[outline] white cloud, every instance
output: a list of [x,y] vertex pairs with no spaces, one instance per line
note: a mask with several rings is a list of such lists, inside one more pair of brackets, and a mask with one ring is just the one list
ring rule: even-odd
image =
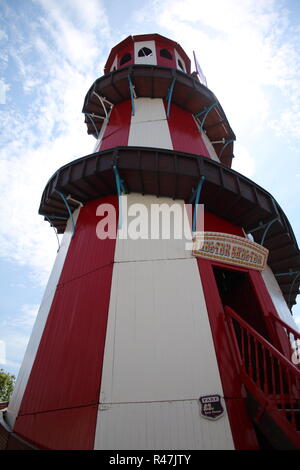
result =
[[[201,66],[208,80],[208,84],[222,104],[233,128],[237,134],[248,129],[248,133],[254,134],[264,130],[270,119],[274,119],[274,101],[270,94],[266,92],[267,87],[272,87],[272,91],[277,93],[276,99],[288,99],[287,107],[293,103],[298,113],[300,109],[299,98],[300,82],[299,67],[300,63],[298,31],[294,30],[291,26],[287,10],[277,0],[264,0],[259,2],[234,0],[178,0],[155,0],[147,5],[135,16],[144,22],[152,21],[152,16],[156,18],[159,26],[172,38],[179,42],[192,58],[192,50],[196,51]],[[287,133],[294,127],[287,115],[283,132]],[[150,19],[149,12],[150,8],[154,12]],[[276,128],[280,128],[279,121]]]
[[45,12],[45,17],[38,19],[42,27],[48,34],[48,38],[52,38],[57,49],[69,62],[75,69],[83,71],[90,67],[93,60],[97,60],[102,52],[110,33],[109,25],[104,7],[101,1],[93,0],[89,0],[88,4],[88,8],[77,0],[64,0],[54,3],[53,1],[35,0]]
[[0,339],[0,365],[4,365],[14,371],[18,371],[26,348],[28,343],[29,338],[38,310],[39,306],[35,304],[24,304],[20,309],[20,310],[13,315],[4,315],[0,323],[1,338]]
[[253,178],[255,171],[255,160],[250,154],[248,150],[238,142],[235,145],[234,151],[235,157],[232,162],[232,168],[245,176],[249,178]]
[[32,328],[39,309],[39,305],[35,304],[24,304],[21,308],[21,309],[20,313],[13,316],[7,318],[3,321],[2,326],[16,327],[21,328]]
[[45,14],[36,17],[26,24],[26,40],[24,40],[22,18],[7,6],[7,15],[15,20],[10,28],[19,30],[9,49],[10,59],[17,68],[17,77],[26,95],[30,96],[29,106],[25,109],[18,107],[18,102],[12,102],[9,113],[0,108],[0,121],[3,134],[3,144],[0,150],[0,178],[1,198],[0,255],[31,267],[34,281],[42,284],[46,282],[57,251],[57,241],[52,228],[37,214],[40,200],[44,187],[48,180],[59,167],[75,158],[91,152],[94,144],[93,138],[87,136],[83,116],[81,112],[84,96],[99,72],[98,67],[109,31],[107,18],[101,2],[94,0],[89,0],[89,8],[82,7],[78,1],[64,0],[57,2],[36,0],[35,3],[40,6]]
[[[37,212],[42,191],[49,177],[64,163],[92,151],[94,143],[92,138],[87,137],[81,109],[84,96],[91,84],[102,72],[100,65],[104,63],[110,47],[123,38],[118,36],[113,42],[115,23],[111,29],[102,1],[89,0],[88,8],[79,0],[63,0],[56,2],[49,0],[34,0],[43,13],[31,19],[27,18],[26,33],[20,17],[11,9],[11,36],[15,41],[5,51],[17,67],[19,81],[26,96],[32,98],[27,110],[18,108],[18,102],[12,103],[9,113],[3,111],[0,118],[4,144],[0,152],[0,177],[2,221],[0,229],[1,255],[30,266],[36,278],[45,283],[57,249],[56,239],[49,226]],[[139,19],[143,26],[149,21],[157,21],[158,32],[168,35],[182,45],[190,56],[195,49],[209,86],[216,94],[221,103],[238,138],[240,130],[252,134],[259,132],[268,122],[272,108],[269,96],[265,92],[265,87],[271,85],[282,92],[286,99],[292,100],[291,93],[286,91],[286,84],[297,94],[299,54],[293,43],[283,36],[289,26],[287,13],[277,2],[270,0],[260,2],[232,0],[213,0],[209,2],[202,0],[154,0],[135,13],[135,20]],[[254,157],[238,140],[235,144],[234,168],[251,178],[255,171]],[[288,132],[299,109],[298,100],[293,100],[293,112],[284,112],[281,128],[284,133]],[[9,35],[0,33],[4,41]]]
[[8,90],[9,92],[10,86],[7,82],[6,84],[4,79],[0,79],[0,105],[6,103],[6,96]]

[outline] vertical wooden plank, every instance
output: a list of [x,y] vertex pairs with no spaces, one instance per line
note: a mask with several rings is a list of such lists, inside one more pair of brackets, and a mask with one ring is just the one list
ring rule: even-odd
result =
[[[142,240],[139,245],[130,240],[122,240],[118,238],[110,302],[97,426],[95,448],[134,448],[158,448],[162,445],[166,448],[210,448],[205,441],[207,421],[201,417],[198,403],[199,395],[223,394],[211,332],[196,259],[184,256],[184,240],[168,240],[168,249],[164,245],[165,240]],[[233,443],[227,414],[219,422],[214,424],[215,445],[220,448],[233,448]],[[155,198],[132,195],[131,202],[148,201],[148,208]],[[123,425],[126,421],[132,441],[125,440]],[[168,413],[169,402],[177,402],[173,406],[174,416]],[[183,422],[179,422],[179,416],[184,408],[185,416]],[[185,429],[188,435],[180,442]],[[164,434],[163,442],[157,438]],[[169,199],[169,204],[175,202]]]
[[135,101],[135,106],[137,107],[137,111],[136,115],[132,117],[128,141],[128,146],[141,146],[173,149],[172,143],[163,103],[161,99],[137,98]]
[[171,104],[168,121],[173,147],[175,151],[179,151],[196,154],[203,155],[211,158],[210,154],[202,138],[192,114],[182,109],[175,104]]

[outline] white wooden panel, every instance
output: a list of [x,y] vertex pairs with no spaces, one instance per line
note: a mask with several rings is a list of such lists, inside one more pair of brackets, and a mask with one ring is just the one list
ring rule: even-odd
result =
[[201,136],[208,151],[211,158],[216,161],[219,162],[221,162],[220,161],[210,140],[205,133],[205,132],[202,131],[201,134]]
[[100,405],[98,415],[95,442],[95,449],[106,450],[143,450],[147,449],[190,450],[233,450],[234,446],[228,419],[226,414],[214,422],[205,419],[200,416],[200,410],[197,400],[151,403]]
[[118,263],[114,266],[106,342],[100,401],[109,403],[193,399],[206,394],[223,394],[207,312],[197,264],[195,259],[170,260]]
[[148,121],[136,123],[131,123],[128,142],[128,146],[136,146],[151,147],[164,148],[173,150],[173,146],[172,143],[168,124],[166,120],[159,120],[155,121]]
[[100,148],[103,138],[106,128],[109,122],[109,119],[105,119],[103,122],[101,129],[96,142],[94,149],[94,153],[100,151]]
[[[134,43],[134,47],[135,63],[138,64],[144,64],[157,65],[157,61],[155,45],[155,41],[143,41],[141,42],[136,42]],[[140,57],[138,55],[139,50],[144,47],[146,47],[152,51],[152,55],[148,56]]]
[[135,123],[149,121],[166,119],[166,114],[164,105],[163,100],[159,98],[155,99],[147,98],[136,98],[134,101],[135,113],[131,119],[131,123]]
[[265,270],[262,272],[262,276],[268,291],[270,295],[274,305],[280,318],[290,326],[298,331],[298,327],[293,318],[285,300],[283,296],[277,281],[270,267],[268,265]]
[[[57,255],[39,310],[25,353],[21,367],[17,378],[15,387],[11,398],[9,404],[7,412],[8,424],[13,428],[27,384],[28,380],[36,355],[44,329],[52,303],[63,266],[72,237],[72,224],[70,219],[69,219],[63,238],[61,242],[60,249]],[[80,209],[77,209],[73,214],[74,223],[76,223]]]
[[[176,66],[178,70],[186,72],[186,65],[184,59],[180,56],[176,50],[175,50]],[[184,70],[181,69],[178,64],[178,60],[180,60],[183,66]]]
[[110,71],[114,71],[112,70],[117,69],[117,66],[118,56],[116,55],[114,60],[110,69]]
[[[131,193],[122,197],[122,230],[118,232],[118,236],[115,253],[115,261],[119,262],[130,261],[191,258],[191,250],[186,250],[186,243],[191,242],[192,237],[185,208],[184,201],[167,198],[160,198],[150,195],[143,196],[140,194]],[[165,211],[164,217],[159,216],[161,231],[165,223],[165,227],[169,227],[169,219],[171,222],[170,235],[170,239],[151,239],[151,228],[157,228],[157,218],[154,214],[154,210],[158,209],[158,204],[161,209],[167,208],[171,209]],[[145,231],[144,237],[148,235],[149,239],[131,239],[133,238],[122,239],[126,234],[131,235],[131,223],[138,218],[144,223]],[[184,238],[184,220],[186,228],[186,238],[176,239],[181,228]],[[174,232],[175,220],[174,214],[176,214],[176,223],[179,230]],[[139,208],[141,204],[143,211]],[[151,209],[153,216],[151,218]]]

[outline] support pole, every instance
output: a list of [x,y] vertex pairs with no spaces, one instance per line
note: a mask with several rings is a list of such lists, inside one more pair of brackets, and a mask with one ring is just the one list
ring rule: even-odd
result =
[[133,85],[131,79],[130,75],[128,75],[128,77],[130,93],[132,108],[132,116],[136,115],[135,114],[134,98],[136,98]]
[[176,79],[175,75],[172,80],[171,84],[168,90],[166,98],[167,102],[167,119],[169,116],[170,110],[170,106],[172,98],[172,96]]
[[192,197],[192,202],[195,198],[194,207],[194,209],[192,227],[192,232],[194,232],[196,231],[197,223],[197,218],[198,206],[201,192],[202,188],[205,178],[204,176],[201,176],[197,188]]
[[126,194],[126,190],[125,187],[124,182],[120,177],[117,166],[115,165],[113,165],[113,169],[115,176],[117,189],[119,205],[119,212],[118,229],[121,229],[122,227],[122,202],[121,197],[123,193]]

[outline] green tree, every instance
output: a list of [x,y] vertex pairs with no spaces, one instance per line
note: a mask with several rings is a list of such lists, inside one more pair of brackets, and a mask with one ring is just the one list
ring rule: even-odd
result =
[[1,367],[0,372],[0,401],[8,401],[13,391],[13,390],[15,383],[15,376],[7,372],[5,372]]

